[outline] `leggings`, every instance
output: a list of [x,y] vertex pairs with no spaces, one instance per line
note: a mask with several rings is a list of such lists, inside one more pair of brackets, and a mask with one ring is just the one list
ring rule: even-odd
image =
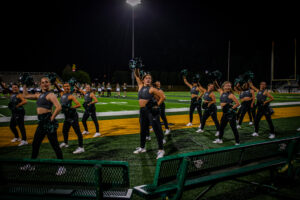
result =
[[220,130],[219,139],[222,139],[224,134],[224,131],[226,127],[228,122],[229,122],[235,138],[236,143],[237,143],[241,142],[239,140],[239,136],[238,131],[236,125],[236,114],[230,114],[232,115],[225,114],[223,113],[221,120],[220,126]]
[[26,141],[27,137],[26,139],[26,132],[24,124],[24,114],[12,114],[12,116],[10,122],[10,128],[13,133],[15,137],[15,138],[19,138],[18,129],[17,131],[16,126],[18,126],[20,130],[22,136],[22,140]]
[[264,115],[268,123],[270,130],[271,133],[274,133],[274,128],[271,118],[270,107],[268,106],[258,106],[257,115],[256,113],[255,122],[255,132],[258,133],[259,129],[259,123],[261,119],[262,116]]
[[197,102],[197,97],[195,97],[191,99],[191,102],[189,114],[190,121],[192,124],[193,118],[193,114],[196,107],[199,115],[200,123],[202,118],[201,104],[202,100],[200,98]]
[[164,137],[160,122],[160,114],[153,116],[148,108],[144,107],[142,108],[140,108],[140,120],[139,118],[140,124],[140,147],[143,148],[145,147],[146,140],[146,136],[149,135],[149,129],[150,121],[151,121],[153,129],[155,133],[157,140],[158,146],[160,150],[163,150],[163,139]]
[[98,121],[96,116],[96,112],[94,111],[90,112],[89,113],[86,109],[82,118],[82,121],[85,131],[88,131],[87,123],[86,122],[90,115],[94,123],[96,128],[96,132],[99,132],[99,126]]
[[215,105],[211,105],[209,108],[204,110],[204,113],[202,117],[201,125],[201,129],[203,130],[207,119],[208,119],[210,115],[211,116],[215,124],[215,125],[218,132],[220,128],[219,122],[217,118],[217,107]]
[[162,103],[160,106],[160,116],[163,121],[164,125],[166,129],[169,129],[168,124],[168,123],[165,112],[165,103]]
[[240,109],[239,108],[240,115],[238,121],[239,119],[239,123],[237,124],[241,125],[243,121],[245,115],[248,111],[249,118],[251,123],[253,120],[252,115],[253,117],[253,110],[255,109],[251,109],[251,101],[248,102],[243,102]]
[[80,129],[78,121],[78,115],[76,112],[76,116],[75,116],[72,118],[66,118],[63,125],[63,129],[64,143],[68,144],[68,139],[69,133],[68,135],[71,126],[72,126],[74,131],[78,138],[79,147],[83,147],[83,138]]
[[[45,123],[49,122],[49,119],[45,119],[47,120],[40,121],[36,130],[33,141],[32,146],[32,154],[31,158],[35,159],[36,158],[38,157],[40,146],[45,136],[47,135],[49,141],[52,147],[55,152],[57,159],[63,159],[63,155],[61,149],[60,149],[57,137],[57,133],[56,131],[52,132],[51,133],[46,130],[44,126],[45,126]],[[45,115],[49,115],[48,113],[46,114],[42,114]]]

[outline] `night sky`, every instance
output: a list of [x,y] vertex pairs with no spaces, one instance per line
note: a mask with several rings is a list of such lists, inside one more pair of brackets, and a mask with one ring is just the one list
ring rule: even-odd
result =
[[[255,72],[257,79],[269,80],[271,57],[271,42],[275,40],[275,64],[276,78],[286,78],[293,73],[294,40],[297,36],[299,24],[299,10],[295,4],[281,3],[269,5],[263,5],[250,1],[237,4],[220,4],[216,2],[198,4],[200,1],[154,0],[142,0],[142,4],[135,9],[135,56],[141,56],[148,70],[179,71],[184,67],[194,71],[220,69],[223,73],[225,79],[227,68],[228,41],[231,40],[231,79],[247,70],[251,70]],[[128,62],[131,57],[131,7],[123,0],[75,1],[54,0],[50,1],[29,1],[1,3],[1,71],[54,71],[59,73],[66,65],[75,63],[82,69],[90,73],[92,77],[108,74],[109,77],[116,70],[128,70]]]

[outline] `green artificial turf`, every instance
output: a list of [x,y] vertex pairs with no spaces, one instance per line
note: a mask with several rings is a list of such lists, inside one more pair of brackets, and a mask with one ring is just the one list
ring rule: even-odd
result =
[[[138,185],[151,183],[153,179],[156,163],[156,159],[157,146],[155,134],[151,133],[152,140],[146,142],[147,153],[136,155],[132,153],[139,144],[139,134],[105,137],[89,139],[84,140],[84,147],[86,152],[78,155],[73,155],[72,153],[78,145],[77,141],[70,141],[69,147],[63,149],[64,159],[109,160],[120,160],[129,162],[130,170],[130,184],[132,187]],[[167,143],[165,146],[166,155],[173,155],[188,152],[234,145],[235,141],[231,130],[229,126],[226,127],[223,144],[213,144],[212,142],[215,138],[215,126],[207,126],[204,133],[196,133],[196,128],[173,130],[171,135],[166,137]],[[205,199],[285,199],[269,195],[266,191],[257,189],[256,187],[230,181],[226,181],[218,184],[209,192],[205,195]],[[300,127],[300,117],[294,117],[292,118],[277,119],[273,120],[275,128],[276,137],[284,137],[292,135],[296,133],[296,129]],[[252,137],[253,127],[248,125],[248,123],[244,123],[242,129],[239,129],[241,143],[264,140],[268,139],[269,130],[266,121],[261,121],[260,128],[259,137]],[[19,147],[12,147],[0,148],[0,158],[30,158],[31,154],[31,145]],[[275,185],[288,194],[300,195],[300,184],[296,185],[291,182],[284,182],[280,179]],[[251,180],[259,182],[269,182],[269,172],[262,172],[244,177],[245,180]],[[39,158],[55,158],[55,155],[49,143],[41,145]],[[182,199],[194,199],[203,187],[186,192],[185,191]],[[132,199],[139,199],[136,195]]]
[[[96,104],[96,108],[97,112],[121,111],[135,110],[139,109],[137,94],[137,92],[129,92],[126,98],[122,97],[118,98],[114,96],[116,94],[112,93],[112,97],[102,97],[98,98],[99,102]],[[190,103],[190,95],[188,91],[184,92],[165,92],[166,98],[166,108],[185,108],[189,107]],[[300,101],[300,94],[273,94],[274,98],[275,98],[274,103],[279,102],[287,102]],[[4,98],[0,98],[0,116],[11,116],[11,112],[7,107],[8,99]],[[28,103],[24,107],[27,115],[36,115],[36,105],[35,100],[28,100]],[[220,94],[216,93],[217,101],[217,105],[219,105],[219,95]],[[76,110],[79,112],[84,112],[84,108],[82,107]],[[83,98],[78,98],[79,102],[83,105]]]

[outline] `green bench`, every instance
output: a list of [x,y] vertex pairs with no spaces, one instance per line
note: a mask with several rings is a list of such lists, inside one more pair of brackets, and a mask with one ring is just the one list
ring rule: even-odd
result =
[[[291,165],[291,161],[295,155],[297,146],[299,146],[300,135],[290,137],[258,142],[249,143],[236,146],[232,146],[195,152],[169,156],[162,158],[157,161],[156,170],[153,183],[134,187],[134,193],[146,199],[151,199],[161,197],[163,198],[167,197],[175,199],[180,199],[180,192],[199,187],[204,186],[208,186],[205,190],[201,192],[197,198],[198,199],[202,197],[213,187],[218,183],[227,180],[234,180],[242,182],[246,182],[247,181],[237,179],[238,177],[269,169],[273,172],[276,167],[287,164]],[[178,174],[183,173],[181,167],[184,159],[189,162],[185,176],[184,184],[178,178]],[[266,185],[262,185],[252,182],[250,183],[274,189],[274,187]],[[178,190],[179,185],[183,185],[181,191]]]
[[[1,199],[130,199],[132,194],[132,189],[129,189],[129,178],[128,163],[119,161],[98,161],[76,160],[39,159],[2,159],[0,162],[0,180],[1,178],[0,193]],[[58,170],[60,166],[64,173],[59,173]]]

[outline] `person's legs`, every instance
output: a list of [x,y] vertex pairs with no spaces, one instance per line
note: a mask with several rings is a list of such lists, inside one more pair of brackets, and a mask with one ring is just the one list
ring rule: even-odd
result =
[[82,120],[82,121],[85,131],[88,131],[87,123],[86,122],[89,116],[89,112],[86,110],[83,115]]
[[38,157],[38,153],[39,153],[40,146],[46,134],[45,133],[39,124],[34,135],[34,137],[32,145],[32,154],[31,158],[34,159]]
[[10,124],[10,128],[13,133],[15,138],[19,138],[19,136],[18,132],[16,128],[17,124],[16,120],[16,116],[14,115],[11,116]]

